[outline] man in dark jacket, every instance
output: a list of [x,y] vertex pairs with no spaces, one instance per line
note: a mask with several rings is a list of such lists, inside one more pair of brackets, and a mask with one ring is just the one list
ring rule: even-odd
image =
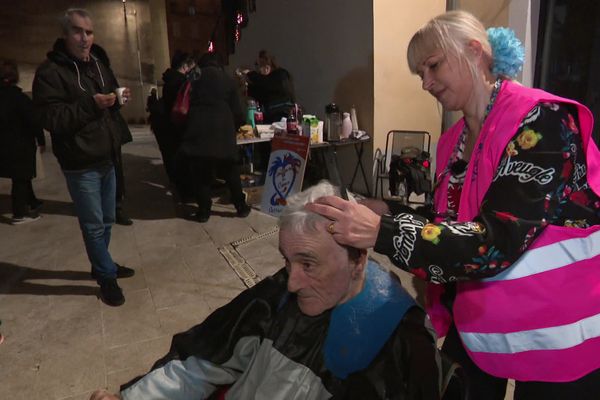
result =
[[[114,263],[108,249],[112,225],[115,220],[115,194],[116,190],[114,160],[120,152],[120,145],[132,136],[119,111],[119,105],[115,94],[118,84],[108,65],[108,59],[103,49],[93,43],[94,35],[92,21],[89,13],[82,9],[68,9],[62,21],[63,37],[56,41],[52,50],[47,55],[48,59],[37,69],[33,84],[33,98],[36,112],[44,128],[51,133],[53,151],[63,171],[70,194],[75,206],[88,256],[92,266],[92,275],[100,285],[101,298],[107,305],[116,306],[123,304],[125,300],[116,278],[132,276],[134,271]],[[124,97],[130,97],[129,89],[124,90]]]
[[[340,194],[338,189],[324,182],[291,197],[279,220],[279,247],[285,262],[285,268],[242,293],[226,305],[213,312],[205,321],[187,331],[174,336],[169,353],[156,363],[148,374],[123,386],[120,395],[123,400],[253,399],[318,400],[324,399],[345,400],[439,400],[445,385],[440,357],[431,325],[427,316],[402,287],[397,277],[373,261],[368,261],[366,251],[339,245],[334,240],[329,220],[304,209],[305,204],[324,195]],[[117,398],[107,394],[106,400]]]

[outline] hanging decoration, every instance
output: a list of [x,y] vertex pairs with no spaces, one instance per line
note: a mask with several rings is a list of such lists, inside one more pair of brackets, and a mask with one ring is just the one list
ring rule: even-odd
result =
[[232,55],[235,51],[235,46],[241,40],[242,30],[244,28],[248,25],[249,13],[256,11],[256,0],[222,0],[222,12],[225,20],[224,25],[227,53]]

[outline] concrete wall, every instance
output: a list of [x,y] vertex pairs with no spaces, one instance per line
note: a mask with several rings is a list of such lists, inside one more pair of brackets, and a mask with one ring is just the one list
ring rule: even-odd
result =
[[162,81],[162,74],[170,65],[170,55],[168,41],[166,11],[166,7],[165,0],[149,0],[151,20],[152,50],[154,58],[154,70],[153,81],[158,84]]
[[[280,65],[290,71],[293,77],[298,102],[304,106],[306,113],[316,114],[323,120],[325,106],[333,101],[346,111],[355,104],[360,128],[373,133],[373,2],[369,0],[305,0],[301,1],[285,0],[259,0],[257,4],[257,12],[250,14],[249,26],[243,30],[241,39],[229,61],[230,70],[240,66],[252,67],[260,49],[267,49],[275,55]],[[342,179],[347,182],[356,161],[353,149],[340,149],[339,159],[351,164],[341,164]],[[364,163],[370,168],[372,149],[368,149]]]

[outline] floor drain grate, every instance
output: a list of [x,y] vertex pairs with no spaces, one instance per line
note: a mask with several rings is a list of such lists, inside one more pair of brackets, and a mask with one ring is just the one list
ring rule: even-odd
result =
[[232,246],[237,247],[241,245],[249,243],[253,241],[265,238],[273,235],[279,232],[279,228],[276,226],[267,231],[262,233],[249,236],[230,243]]
[[219,251],[236,274],[248,288],[253,286],[260,281],[260,277],[237,251],[233,246],[229,245],[219,248]]
[[261,279],[259,275],[256,272],[240,253],[235,249],[238,247],[250,243],[257,240],[266,238],[275,234],[280,230],[276,226],[268,231],[240,239],[218,249],[221,254],[229,265],[246,286],[249,288],[257,284]]

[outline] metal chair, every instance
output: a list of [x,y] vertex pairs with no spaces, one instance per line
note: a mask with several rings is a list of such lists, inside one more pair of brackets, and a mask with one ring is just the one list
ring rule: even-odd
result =
[[[376,158],[377,165],[376,168],[376,175],[374,193],[376,197],[378,188],[382,199],[384,198],[384,180],[390,180],[390,168],[393,159],[404,157],[409,153],[413,154],[426,152],[428,157],[430,153],[430,146],[431,138],[429,133],[424,131],[392,130],[387,133],[385,152]],[[407,190],[398,192],[404,203],[409,203],[410,192]],[[412,202],[417,204],[422,202]],[[428,166],[426,171],[429,172]],[[394,191],[390,190],[390,193]]]

